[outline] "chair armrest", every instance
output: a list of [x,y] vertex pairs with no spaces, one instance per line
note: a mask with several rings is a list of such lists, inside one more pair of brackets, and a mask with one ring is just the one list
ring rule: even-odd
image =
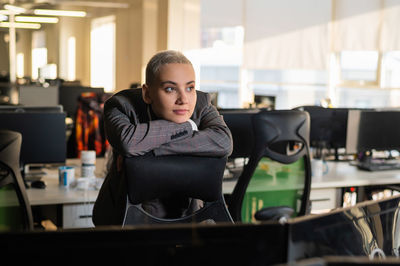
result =
[[273,207],[267,207],[260,210],[255,213],[255,216],[256,220],[261,221],[279,221],[280,223],[284,223],[291,217],[294,212],[295,211],[291,208],[287,206],[275,206]]

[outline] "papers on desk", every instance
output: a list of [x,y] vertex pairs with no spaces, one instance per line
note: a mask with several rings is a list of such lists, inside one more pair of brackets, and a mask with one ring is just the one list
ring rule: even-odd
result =
[[77,178],[70,184],[70,188],[80,190],[99,190],[101,187],[104,180],[104,178],[90,177],[85,177],[81,178]]

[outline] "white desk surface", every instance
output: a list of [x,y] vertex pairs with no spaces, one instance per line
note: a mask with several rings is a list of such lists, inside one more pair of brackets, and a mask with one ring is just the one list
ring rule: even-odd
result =
[[[385,185],[388,184],[400,184],[400,170],[391,170],[372,172],[360,170],[346,162],[328,162],[329,170],[327,174],[321,177],[312,179],[312,189],[335,188],[358,186]],[[89,190],[65,189],[58,186],[58,177],[56,171],[51,172],[53,173],[48,173],[43,179],[48,186],[44,189],[28,188],[27,192],[31,205],[64,204],[82,203],[95,201],[98,194],[98,190]],[[227,180],[223,182],[223,193],[228,194],[232,192],[236,182]],[[96,163],[96,176],[102,177],[101,171],[103,170],[102,162]],[[79,166],[79,160],[69,160],[66,164],[71,165]],[[79,176],[79,167],[77,167],[77,176]]]
[[[58,175],[57,169],[45,169],[46,175],[41,178],[46,184],[46,188],[43,189],[33,188],[32,187],[26,190],[29,201],[32,206],[37,205],[67,204],[80,203],[94,202],[96,199],[99,191],[91,189],[87,190],[79,190],[75,188],[69,188],[67,189],[59,186]],[[101,180],[100,178],[103,177],[103,158],[97,158],[96,163],[96,168],[95,175]],[[73,159],[71,160],[67,160],[67,165],[76,166],[75,177],[80,178],[80,159]]]
[[340,187],[363,186],[379,185],[396,184],[400,184],[400,170],[388,170],[371,172],[371,171],[360,170],[355,166],[352,165],[348,162],[328,162],[328,172],[326,175],[319,178],[313,178],[311,188],[330,188],[334,187],[338,188]]
[[[365,186],[380,185],[395,184],[400,184],[400,170],[388,170],[371,172],[369,171],[360,170],[355,166],[352,165],[348,162],[335,162],[331,161],[333,162],[328,162],[328,173],[322,177],[312,178],[311,189],[334,188],[350,187]],[[223,186],[223,192],[228,194],[232,192],[237,181],[224,181]]]

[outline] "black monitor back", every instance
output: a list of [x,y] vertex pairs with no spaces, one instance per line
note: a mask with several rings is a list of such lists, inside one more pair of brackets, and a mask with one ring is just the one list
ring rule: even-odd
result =
[[63,107],[68,117],[72,117],[73,118],[75,117],[75,113],[78,106],[78,100],[81,93],[88,92],[92,92],[100,94],[104,94],[104,88],[91,87],[87,87],[76,85],[61,85],[59,89],[59,102]]
[[[400,253],[399,233],[400,229],[400,202],[399,195],[385,200],[363,202],[352,207],[334,210],[325,214],[312,215],[291,219],[285,224],[268,222],[257,224],[229,224],[205,225],[189,224],[170,226],[160,225],[126,228],[122,230],[114,226],[94,229],[44,231],[23,233],[19,232],[0,233],[0,248],[7,251],[7,255],[13,258],[14,264],[30,263],[48,265],[61,260],[66,264],[75,265],[78,257],[81,264],[110,265],[117,259],[132,263],[133,259],[146,261],[146,265],[275,265],[290,262],[294,262],[307,258],[315,258],[329,256],[361,256],[366,259],[372,254],[385,254],[388,258]],[[362,259],[358,265],[363,265]],[[70,256],[65,254],[75,254]]]
[[62,105],[48,106],[34,106],[14,105],[0,105],[0,113],[3,112],[14,112],[18,113],[27,112],[54,112],[59,113],[63,112],[63,107]]
[[254,144],[254,137],[253,130],[252,121],[251,117],[260,111],[260,109],[219,109],[220,114],[222,115],[224,120],[231,132],[233,140],[233,151],[230,158],[234,158],[249,157]]
[[360,115],[360,119],[358,128],[358,132],[357,151],[361,152],[373,150],[400,150],[400,111],[363,111]]
[[[374,256],[377,258],[381,255],[397,257],[400,252],[400,243],[399,239],[400,231],[400,196],[398,195],[383,200],[365,201],[348,208],[340,208],[324,214],[304,216],[289,222],[289,255],[288,259],[291,261],[306,258],[329,256],[361,256],[365,257]],[[361,263],[358,265],[365,265]]]
[[25,112],[0,112],[0,129],[7,129],[16,131],[22,133],[22,142],[20,158],[22,164],[27,164],[38,163],[42,164],[47,163],[61,163],[65,162],[66,156],[66,140],[65,113],[59,112],[46,112],[42,111],[32,112],[27,111]]
[[306,111],[310,114],[310,146],[320,148],[346,148],[347,117],[349,108],[327,108],[316,106],[305,106],[300,109]]

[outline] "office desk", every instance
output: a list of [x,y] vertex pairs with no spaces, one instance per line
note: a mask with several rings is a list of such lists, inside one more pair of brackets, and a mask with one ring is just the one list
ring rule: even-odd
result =
[[[64,188],[59,186],[58,176],[58,172],[57,168],[52,168],[50,169],[44,169],[46,174],[41,178],[46,184],[46,189],[30,188],[26,190],[29,201],[34,210],[41,208],[49,208],[53,207],[57,209],[57,213],[61,212],[61,217],[57,217],[57,220],[60,219],[59,224],[61,223],[63,228],[85,228],[94,226],[91,220],[93,206],[99,191],[92,188],[87,190],[80,190],[76,188]],[[96,158],[96,168],[95,173],[97,182],[101,183],[104,175],[104,158]],[[80,178],[80,159],[68,159],[66,165],[75,166],[75,177]]]
[[[318,212],[319,211],[333,209],[339,207],[342,201],[342,188],[351,187],[363,187],[394,184],[400,184],[400,170],[391,170],[387,171],[371,172],[360,170],[346,162],[328,162],[329,172],[324,176],[312,179],[310,199],[312,203],[312,211]],[[89,190],[65,189],[58,186],[58,178],[56,170],[51,170],[43,179],[47,184],[46,189],[37,189],[31,188],[27,190],[28,197],[32,206],[40,206],[57,205],[62,207],[62,226],[65,228],[82,227],[92,227],[91,214],[93,206],[98,194],[98,190]],[[228,179],[223,181],[223,194],[231,194],[237,181]],[[102,177],[103,161],[101,158],[96,161],[96,176]],[[79,160],[68,160],[66,164],[70,165],[79,166]],[[79,176],[79,167],[77,167],[77,176]]]
[[[320,177],[312,178],[310,198],[312,205],[312,211],[319,211],[337,208],[337,207],[341,206],[342,200],[342,188],[356,187],[361,189],[365,187],[396,184],[400,184],[400,170],[389,170],[372,172],[361,170],[347,162],[340,162],[328,161],[328,173],[325,175]],[[223,191],[225,194],[229,194],[233,191],[236,181],[228,181],[223,182]]]

